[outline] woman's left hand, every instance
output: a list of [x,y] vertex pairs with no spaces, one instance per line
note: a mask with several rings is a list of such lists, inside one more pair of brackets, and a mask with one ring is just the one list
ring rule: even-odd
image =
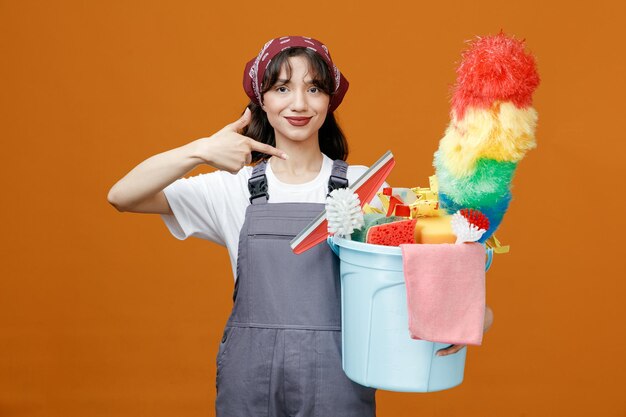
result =
[[[445,356],[456,353],[467,345],[456,344],[440,350],[435,354],[438,356]],[[485,310],[484,327],[484,332],[488,331],[491,326],[493,322],[493,312],[489,306],[486,306]]]

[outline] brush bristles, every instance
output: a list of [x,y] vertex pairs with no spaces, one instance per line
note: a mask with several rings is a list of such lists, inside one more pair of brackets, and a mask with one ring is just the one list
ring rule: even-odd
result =
[[483,228],[471,221],[472,219],[467,217],[467,210],[462,210],[452,214],[451,225],[453,231],[457,237],[456,243],[458,244],[466,242],[474,242],[479,240],[484,235],[488,228]]
[[341,188],[332,191],[326,201],[326,216],[328,224],[328,231],[332,234],[342,237],[348,238],[354,230],[362,227],[364,223],[359,199],[357,195],[350,190]]

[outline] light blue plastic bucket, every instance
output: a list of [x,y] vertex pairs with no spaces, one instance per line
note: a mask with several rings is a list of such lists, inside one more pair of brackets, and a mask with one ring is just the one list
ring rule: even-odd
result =
[[408,392],[432,392],[452,388],[462,383],[467,348],[463,348],[457,353],[440,357],[435,355],[438,350],[450,345],[412,339],[409,333],[406,292],[400,248],[369,244],[333,237],[327,241],[340,258],[342,313],[342,360],[343,370],[350,379],[364,386],[393,391]]

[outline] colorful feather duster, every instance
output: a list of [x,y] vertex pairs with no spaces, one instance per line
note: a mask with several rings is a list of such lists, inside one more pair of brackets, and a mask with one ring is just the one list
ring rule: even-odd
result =
[[434,164],[439,184],[439,200],[442,208],[451,213],[467,208],[480,210],[489,220],[489,228],[478,241],[483,242],[490,237],[499,225],[511,199],[511,181],[518,163],[525,155],[527,151],[535,147],[535,133],[537,114],[532,106],[532,95],[540,81],[534,57],[524,51],[524,42],[501,34],[493,36],[476,38],[463,54],[461,63],[457,70],[457,78],[452,97],[451,121],[434,157]]

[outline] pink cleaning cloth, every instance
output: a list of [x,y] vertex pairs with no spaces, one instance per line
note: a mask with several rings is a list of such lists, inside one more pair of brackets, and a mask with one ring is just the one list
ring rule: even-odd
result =
[[410,334],[412,338],[442,343],[480,345],[482,340],[485,309],[485,248],[479,243],[465,243],[463,244],[405,244],[401,245],[407,294],[407,303]]

